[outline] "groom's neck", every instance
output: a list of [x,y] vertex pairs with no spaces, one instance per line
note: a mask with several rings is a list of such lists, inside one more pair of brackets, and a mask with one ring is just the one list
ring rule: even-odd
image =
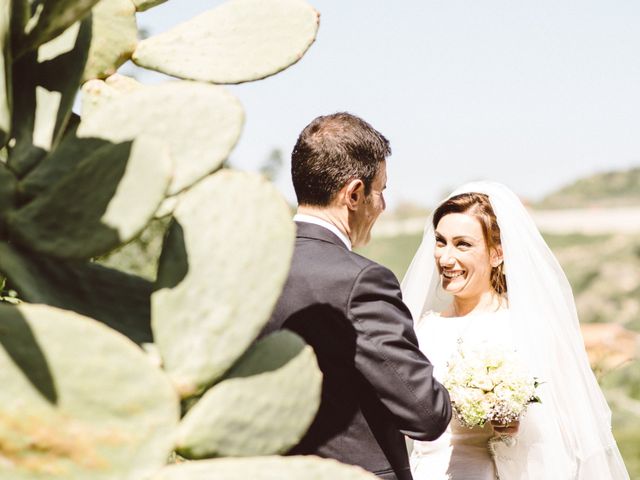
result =
[[350,238],[350,231],[348,223],[348,213],[346,209],[335,206],[320,207],[307,205],[300,205],[297,209],[297,213],[317,217],[335,226],[339,230],[348,238]]

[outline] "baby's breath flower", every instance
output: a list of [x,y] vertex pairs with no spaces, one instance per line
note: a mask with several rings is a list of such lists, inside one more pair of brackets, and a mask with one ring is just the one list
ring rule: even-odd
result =
[[506,424],[518,419],[525,411],[528,404],[538,400],[534,392],[538,384],[536,379],[530,376],[525,366],[515,351],[484,343],[471,347],[461,344],[448,363],[448,372],[444,383],[449,392],[456,415],[462,424],[469,427],[482,426],[488,421],[495,421]]

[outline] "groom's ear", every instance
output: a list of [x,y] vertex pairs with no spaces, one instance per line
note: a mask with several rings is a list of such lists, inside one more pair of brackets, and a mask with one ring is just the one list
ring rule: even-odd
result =
[[358,179],[353,179],[348,182],[342,190],[343,194],[343,198],[345,203],[350,210],[357,210],[359,206],[364,200],[365,196],[364,191],[364,184],[362,180]]

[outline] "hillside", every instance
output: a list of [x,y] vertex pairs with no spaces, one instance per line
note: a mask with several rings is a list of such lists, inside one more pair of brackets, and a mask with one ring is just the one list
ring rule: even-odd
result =
[[627,170],[606,172],[583,178],[552,193],[533,206],[539,209],[606,207],[617,207],[635,205],[640,205],[640,167]]

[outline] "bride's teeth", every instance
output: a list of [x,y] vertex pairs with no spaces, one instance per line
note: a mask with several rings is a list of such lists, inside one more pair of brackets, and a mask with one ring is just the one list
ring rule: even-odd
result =
[[463,273],[464,272],[443,272],[443,275],[446,277],[451,279],[454,278],[461,276]]

